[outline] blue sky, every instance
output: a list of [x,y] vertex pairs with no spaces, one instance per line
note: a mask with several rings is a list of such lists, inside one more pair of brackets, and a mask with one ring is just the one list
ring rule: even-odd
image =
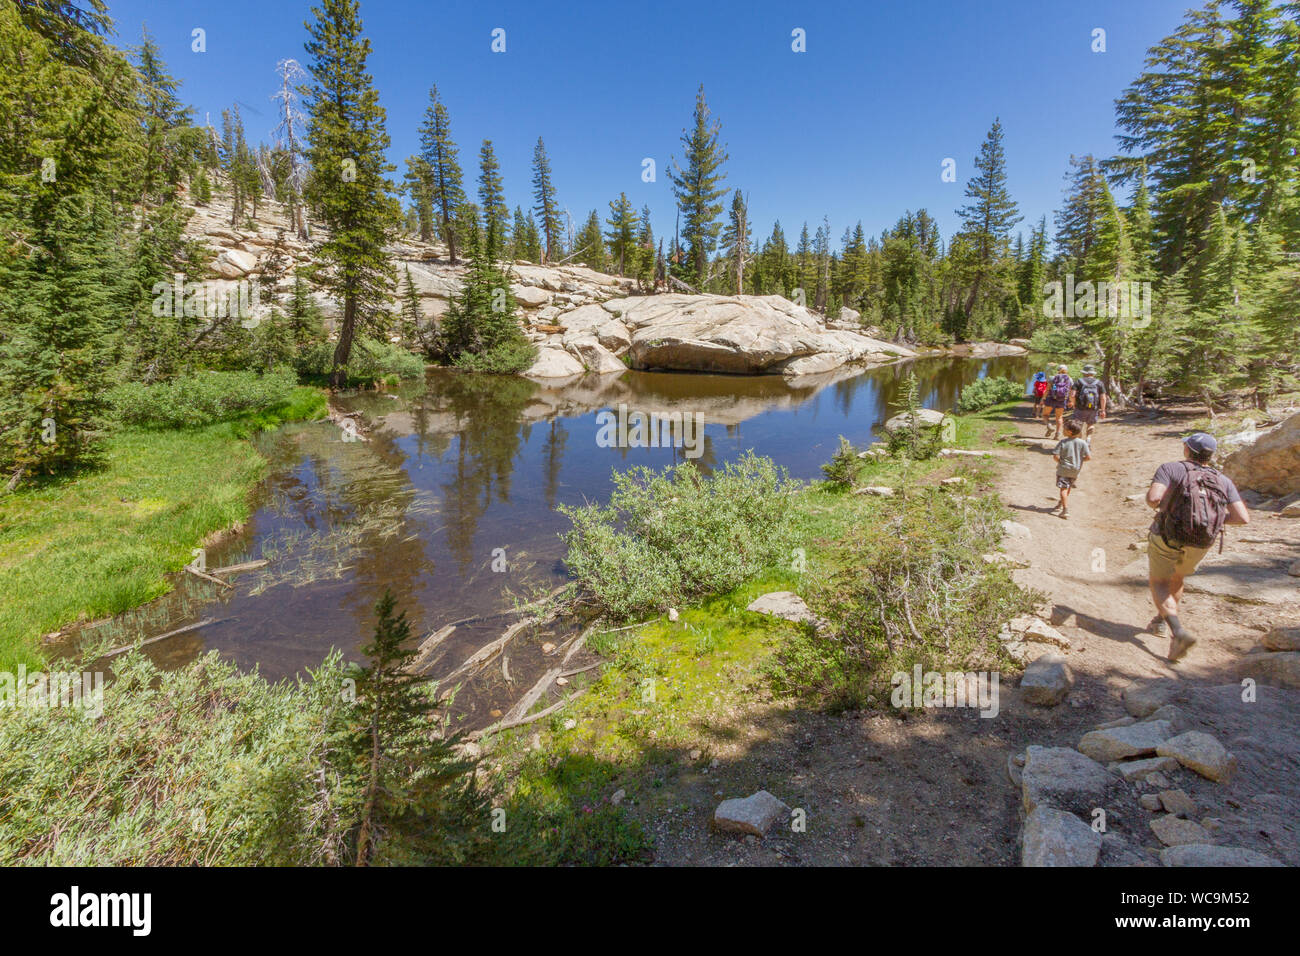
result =
[[[430,85],[438,84],[469,181],[475,181],[480,140],[493,139],[511,206],[531,204],[530,161],[537,136],[545,138],[560,202],[579,220],[625,191],[636,206],[649,204],[657,234],[672,234],[674,205],[665,171],[691,113],[696,87],[702,82],[730,154],[726,184],[748,194],[755,234],[764,238],[779,218],[792,245],[804,220],[813,229],[827,215],[834,239],[860,219],[869,235],[893,224],[906,209],[928,208],[946,240],[953,232],[974,158],[995,115],[1003,122],[1011,190],[1028,225],[1058,207],[1069,154],[1115,152],[1113,101],[1141,69],[1146,49],[1177,28],[1189,0],[933,0],[806,3],[596,2],[415,2],[411,0],[362,0],[361,15],[374,49],[369,65],[386,111],[394,164],[413,152]],[[303,61],[309,0],[108,0],[121,44],[136,44],[146,23],[200,121],[239,101],[251,140],[268,140],[275,121],[276,61],[289,56]],[[940,181],[943,159],[956,160],[957,183]],[[641,181],[644,157],[656,159],[657,182]],[[206,30],[206,52],[191,51],[191,30]],[[491,52],[492,30],[505,29],[506,53]],[[791,32],[805,30],[807,52],[793,53]],[[1094,28],[1105,29],[1106,53],[1092,52]]]

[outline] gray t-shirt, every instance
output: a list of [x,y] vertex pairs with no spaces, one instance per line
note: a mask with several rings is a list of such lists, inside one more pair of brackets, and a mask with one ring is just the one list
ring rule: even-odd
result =
[[1057,468],[1057,474],[1074,477],[1080,473],[1085,455],[1090,455],[1090,448],[1088,442],[1081,438],[1067,438],[1060,441],[1054,450],[1053,454],[1059,457]]
[[[1152,480],[1165,486],[1167,495],[1169,489],[1181,480],[1186,470],[1185,460],[1162,464],[1157,470]],[[1229,505],[1242,500],[1240,493],[1230,478],[1221,472],[1217,472],[1227,495],[1227,501]],[[1152,523],[1149,530],[1160,534],[1159,519],[1160,512],[1157,508],[1156,518]]]

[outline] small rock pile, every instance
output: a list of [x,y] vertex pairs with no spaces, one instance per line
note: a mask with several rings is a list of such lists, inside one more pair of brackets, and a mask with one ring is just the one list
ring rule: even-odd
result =
[[[1237,759],[1213,735],[1189,728],[1184,711],[1173,701],[1178,682],[1165,680],[1131,684],[1122,694],[1127,716],[1105,723],[1084,734],[1076,748],[1031,746],[1008,760],[1008,775],[1023,794],[1022,866],[1153,866],[1281,866],[1280,861],[1251,849],[1216,845],[1217,820],[1209,816],[1197,821],[1198,803],[1173,779],[1187,772],[1216,783],[1226,783],[1237,769]],[[1148,829],[1158,843],[1144,847],[1140,842]],[[1139,820],[1144,814],[1154,814],[1143,827]]]

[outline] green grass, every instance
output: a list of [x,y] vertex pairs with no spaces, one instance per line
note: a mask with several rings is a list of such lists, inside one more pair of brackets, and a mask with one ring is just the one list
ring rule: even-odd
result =
[[0,670],[40,666],[39,637],[75,622],[116,614],[159,597],[171,589],[164,576],[192,561],[191,550],[210,534],[247,518],[249,489],[264,475],[266,463],[243,437],[285,421],[323,416],[326,400],[319,390],[300,386],[285,405],[236,420],[193,429],[171,430],[124,428],[109,438],[103,468],[23,488],[0,498]]

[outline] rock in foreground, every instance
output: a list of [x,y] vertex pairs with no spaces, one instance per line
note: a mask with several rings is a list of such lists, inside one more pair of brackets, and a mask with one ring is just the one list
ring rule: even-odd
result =
[[714,824],[717,829],[727,832],[733,832],[764,836],[776,821],[790,814],[790,807],[764,789],[748,797],[724,800],[715,811]]

